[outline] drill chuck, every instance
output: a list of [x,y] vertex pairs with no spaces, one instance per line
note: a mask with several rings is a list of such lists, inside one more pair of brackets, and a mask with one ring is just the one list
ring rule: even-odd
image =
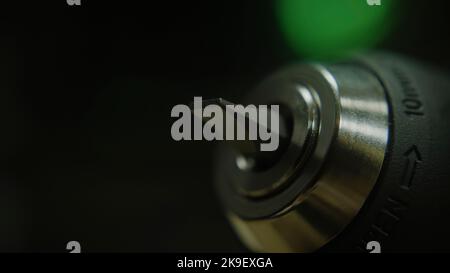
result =
[[[387,53],[379,53],[355,58],[348,61],[332,64],[300,64],[287,67],[267,78],[245,98],[246,102],[257,104],[276,104],[280,106],[280,118],[288,137],[274,159],[265,164],[243,164],[248,158],[224,144],[219,145],[215,154],[215,186],[228,218],[239,236],[250,250],[261,252],[365,251],[367,242],[379,241],[384,251],[435,251],[448,249],[450,222],[450,173],[447,165],[450,148],[450,79],[441,72],[408,59]],[[247,168],[242,166],[261,166]]]

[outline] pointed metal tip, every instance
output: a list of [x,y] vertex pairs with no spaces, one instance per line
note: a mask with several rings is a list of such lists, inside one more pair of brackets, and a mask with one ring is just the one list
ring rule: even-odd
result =
[[[245,124],[249,124],[252,122],[257,122],[259,126],[264,126],[268,127],[268,125],[262,125],[256,120],[251,120],[248,116],[241,112],[236,110],[232,107],[226,107],[229,106],[234,106],[237,105],[222,98],[214,98],[210,99],[202,99],[200,109],[194,104],[199,101],[192,101],[189,105],[192,114],[197,118],[201,120],[204,124],[213,117],[204,117],[202,113],[202,108],[211,105],[217,105],[225,111],[234,111],[231,112],[234,119],[234,123],[232,124],[237,124],[239,114],[245,120]],[[226,142],[230,144],[237,153],[247,158],[253,158],[259,161],[271,161],[267,158],[274,157],[275,152],[261,152],[260,149],[261,140],[227,140]],[[284,145],[290,140],[282,133],[278,132],[278,137],[280,138],[280,142]],[[218,130],[223,130],[224,136],[227,129],[225,126],[224,128]]]

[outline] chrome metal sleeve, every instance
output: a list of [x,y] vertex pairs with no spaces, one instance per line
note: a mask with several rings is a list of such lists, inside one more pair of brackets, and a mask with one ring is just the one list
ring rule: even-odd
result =
[[283,70],[266,80],[249,96],[248,101],[254,104],[280,104],[286,111],[286,117],[292,125],[291,143],[276,164],[264,170],[240,169],[236,161],[239,156],[225,146],[219,147],[216,159],[215,184],[228,216],[240,237],[253,251],[268,252],[307,252],[316,250],[328,242],[343,230],[357,214],[377,181],[384,160],[389,134],[389,110],[383,86],[372,73],[357,65],[351,64],[340,64],[335,66],[307,65],[296,65]]

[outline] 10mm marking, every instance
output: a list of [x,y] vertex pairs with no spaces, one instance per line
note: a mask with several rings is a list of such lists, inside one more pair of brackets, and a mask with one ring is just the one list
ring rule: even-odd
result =
[[415,87],[411,81],[404,72],[397,68],[394,68],[393,71],[394,74],[400,82],[403,93],[405,97],[402,101],[402,104],[404,108],[404,113],[409,116],[424,116],[423,108],[423,104]]

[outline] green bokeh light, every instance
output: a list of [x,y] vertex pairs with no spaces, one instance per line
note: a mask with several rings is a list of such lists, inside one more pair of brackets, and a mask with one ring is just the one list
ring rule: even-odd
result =
[[380,6],[369,6],[366,0],[277,0],[277,13],[280,24],[281,30],[284,35],[289,46],[298,54],[303,57],[317,59],[334,59],[344,57],[350,53],[359,50],[367,49],[373,47],[385,37],[392,25],[393,19],[394,3],[398,0],[382,0]]

